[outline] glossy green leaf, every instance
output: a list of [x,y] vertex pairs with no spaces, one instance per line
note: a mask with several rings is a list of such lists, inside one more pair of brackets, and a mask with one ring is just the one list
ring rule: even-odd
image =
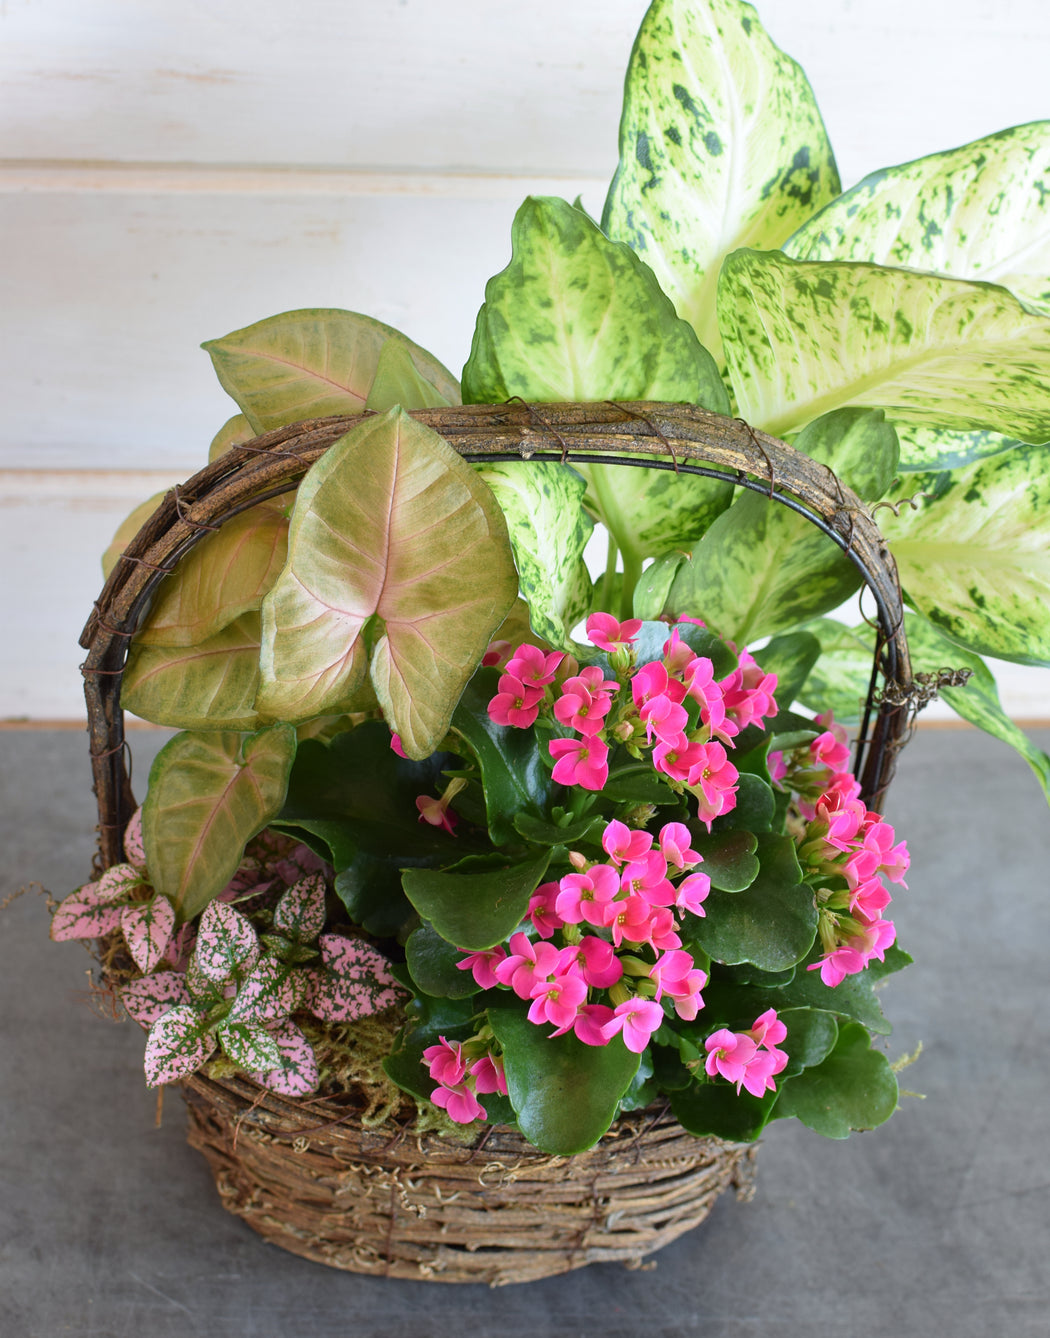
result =
[[644,621],[632,644],[638,666],[664,658],[664,648],[671,639],[673,631],[677,631],[679,641],[688,646],[696,655],[710,660],[716,679],[724,678],[738,667],[738,659],[734,651],[712,629],[687,622],[681,622],[673,627],[661,621]]
[[550,851],[540,857],[522,864],[508,864],[497,870],[472,874],[423,869],[405,869],[402,880],[405,892],[417,912],[432,924],[437,933],[455,946],[473,951],[487,949],[507,938],[521,923],[532,895],[541,882],[550,860]]
[[252,439],[255,434],[247,418],[242,414],[237,414],[229,418],[216,434],[210,443],[208,460],[212,463],[234,447]]
[[668,601],[674,579],[681,565],[688,559],[688,551],[678,550],[658,556],[642,573],[635,586],[633,597],[633,616],[645,620],[656,620],[670,607]]
[[587,1047],[571,1033],[552,1039],[547,1028],[529,1023],[523,1009],[511,1006],[489,1008],[489,1021],[502,1048],[508,1088],[522,1134],[543,1151],[555,1155],[570,1155],[590,1148],[606,1132],[639,1066],[639,1056],[627,1050],[619,1036],[603,1047]]
[[150,771],[149,786],[142,813],[142,832],[150,875],[156,889],[172,902],[181,921],[192,919],[226,886],[238,868],[246,843],[276,817],[283,803],[296,748],[295,732],[289,725],[277,725],[250,736],[229,732],[176,734],[159,752]]
[[899,517],[888,511],[879,513],[879,523],[896,559],[907,599],[952,639],[974,651],[1029,664],[1050,664],[1050,447],[1025,446],[954,474],[918,476],[917,483],[928,495],[920,499],[917,511],[902,506]]
[[838,1036],[838,1025],[834,1014],[822,1010],[809,1008],[788,1008],[778,1010],[778,1018],[787,1028],[787,1037],[779,1046],[789,1054],[789,1062],[784,1071],[785,1078],[822,1063],[835,1046]]
[[819,211],[788,240],[783,249],[793,258],[808,260],[852,260],[912,268],[998,284],[1011,290],[1032,309],[1050,315],[1050,120],[1015,126],[947,151],[872,173]]
[[754,833],[769,832],[776,808],[770,783],[757,776],[742,771],[737,784],[736,803],[733,809],[714,821],[712,831],[717,834],[739,830]]
[[829,1138],[844,1139],[853,1130],[873,1129],[884,1122],[896,1109],[898,1098],[897,1080],[884,1054],[870,1048],[870,1039],[864,1027],[850,1021],[841,1028],[837,1044],[827,1059],[784,1084],[777,1109],[777,1117],[794,1116],[809,1127]]
[[287,566],[263,604],[262,680],[258,700],[260,714],[294,722],[346,709],[365,674],[368,657],[363,632],[372,619],[379,620],[370,663],[371,679],[385,717],[411,757],[425,758],[441,743],[458,698],[516,597],[518,585],[503,515],[490,491],[438,434],[396,410],[367,420],[338,441],[310,470],[300,487],[290,531]]
[[406,944],[406,959],[411,976],[417,987],[429,995],[456,999],[466,998],[481,991],[470,970],[458,970],[457,963],[463,959],[463,954],[439,934],[430,923],[426,922],[410,934]]
[[545,815],[553,789],[550,772],[544,765],[534,731],[496,725],[486,707],[497,690],[499,674],[492,668],[481,669],[468,684],[453,715],[453,728],[469,744],[481,770],[491,839],[495,845],[503,845],[515,838],[514,819],[520,813],[529,813],[538,818]]
[[797,262],[778,252],[738,251],[726,259],[719,282],[719,314],[729,372],[742,418],[781,438],[828,411],[849,404],[882,407],[894,423],[970,431],[986,429],[1038,443],[1050,439],[1050,401],[1045,392],[1050,373],[1050,318],[1031,313],[1007,290],[986,284],[852,262]]
[[522,594],[530,608],[532,630],[554,647],[570,648],[572,630],[590,609],[591,577],[582,557],[594,523],[581,506],[587,483],[573,469],[551,461],[489,463],[478,468],[478,473],[496,497],[506,519]]
[[569,819],[564,826],[537,818],[527,813],[518,813],[513,820],[513,827],[524,839],[534,844],[555,846],[562,845],[574,847],[583,843],[598,845],[607,819],[597,814],[592,813],[573,821]]
[[799,699],[806,708],[817,713],[832,711],[837,722],[849,725],[859,722],[870,684],[874,655],[875,639],[873,630],[865,624],[852,629],[832,619],[822,618],[806,624],[806,632],[816,638],[820,646],[820,656],[806,680]]
[[259,684],[260,618],[258,613],[247,613],[200,643],[192,646],[156,646],[131,644],[122,682],[121,707],[155,724],[190,730],[256,730],[260,720],[254,704]]
[[432,367],[426,368],[433,381],[421,369],[418,348],[400,335],[390,337],[382,347],[365,407],[369,411],[384,412],[398,405],[408,410],[447,406],[459,402],[458,387],[447,372],[442,376],[435,376]]
[[[861,584],[860,572],[832,541],[803,516],[759,493],[747,492],[714,522],[695,547],[691,559],[679,569],[670,596],[675,607],[699,614],[719,632],[740,644],[794,627],[841,604]],[[824,464],[864,499],[875,500],[889,485],[897,471],[898,438],[881,411],[847,408],[830,412],[808,425],[797,437],[795,448]]]
[[719,334],[715,317],[715,286],[723,257],[741,245],[776,248],[812,213],[837,195],[840,185],[831,148],[808,81],[800,67],[771,42],[752,7],[734,0],[708,0],[700,6],[687,0],[657,0],[649,8],[636,41],[628,71],[620,133],[620,160],[605,206],[602,223],[608,235],[629,243],[651,267],[681,316],[691,322],[705,345],[718,357]]
[[444,1037],[451,1041],[467,1039],[473,1033],[472,1016],[475,1006],[471,999],[451,1000],[418,994],[406,1008],[407,1021],[389,1056],[383,1060],[384,1071],[399,1087],[423,1099],[428,1099],[436,1085],[422,1059],[423,1050]]
[[[988,431],[963,432],[913,425],[902,426],[899,431],[901,450],[899,469],[902,474],[956,469],[1011,450],[1022,444],[1015,438]],[[898,497],[907,496],[911,490],[908,479],[904,479],[903,483],[895,492]]]
[[458,388],[454,378],[436,359],[388,325],[343,309],[302,309],[277,315],[204,344],[221,384],[239,406],[255,433],[260,434],[297,421],[328,415],[361,413],[366,406],[386,342],[392,339],[407,347],[418,374],[449,404],[458,401]]
[[162,582],[143,628],[136,635],[136,644],[157,647],[187,647],[200,645],[244,613],[257,610],[283,568],[287,554],[288,520],[279,502],[259,504],[226,522],[217,532],[206,535]]
[[791,838],[763,833],[758,836],[759,874],[745,891],[731,893],[712,890],[705,904],[706,915],[695,928],[695,938],[714,960],[731,964],[749,961],[763,970],[780,971],[802,960],[813,945],[817,924],[817,914],[812,889],[803,883]]
[[994,676],[983,660],[953,643],[923,618],[908,612],[905,619],[913,672],[934,674],[943,669],[970,669],[974,675],[964,687],[942,688],[939,695],[964,719],[1016,749],[1031,767],[1050,802],[1050,756],[1036,746],[1002,709]]
[[730,1142],[752,1142],[758,1138],[771,1117],[778,1093],[768,1091],[759,1099],[744,1090],[738,1094],[732,1085],[722,1082],[696,1083],[683,1090],[670,1093],[671,1110],[678,1122],[689,1132],[698,1136],[714,1136]]
[[120,523],[102,557],[101,562],[104,577],[108,579],[123,551],[168,495],[166,490],[155,494],[139,505]]
[[710,878],[712,887],[727,892],[739,892],[751,885],[759,871],[759,861],[756,853],[758,842],[755,834],[742,830],[729,830],[711,835],[694,835],[691,844],[702,857],[701,871]]
[[[754,657],[765,673],[774,673],[777,677],[775,697],[779,707],[786,709],[797,699],[806,681],[819,659],[821,652],[820,642],[811,633],[800,631],[774,637],[763,649],[754,652]],[[769,727],[776,730],[780,724],[779,717],[774,717]]]

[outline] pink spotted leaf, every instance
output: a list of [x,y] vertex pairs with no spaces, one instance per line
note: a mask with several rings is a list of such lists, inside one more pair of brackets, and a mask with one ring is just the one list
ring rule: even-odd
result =
[[255,930],[246,917],[225,902],[211,901],[205,909],[200,921],[194,960],[201,973],[210,980],[219,982],[251,966],[258,954],[258,940]]
[[274,912],[273,927],[297,942],[306,943],[316,939],[324,926],[326,889],[323,873],[317,872],[300,879],[283,895]]
[[90,883],[73,892],[62,901],[52,918],[49,936],[55,941],[99,938],[117,928],[120,922],[121,908],[100,899],[98,883]]
[[142,834],[141,806],[134,814],[129,822],[124,834],[124,851],[127,862],[141,873],[146,874],[146,860]]
[[[227,996],[226,983],[213,981],[202,973],[195,955],[190,958],[186,968],[184,978],[191,1000],[202,1009],[209,1009],[224,1000]],[[230,993],[234,986],[229,985]]]
[[319,943],[327,970],[313,970],[314,990],[309,1006],[315,1016],[328,1021],[350,1021],[379,1012],[396,1004],[403,998],[403,991],[390,972],[386,959],[372,946],[361,941],[333,935],[324,935]]
[[103,873],[98,882],[100,898],[112,903],[127,901],[137,889],[145,883],[142,873],[131,863],[113,865]]
[[267,1029],[275,1041],[281,1057],[279,1066],[268,1071],[256,1071],[251,1075],[257,1082],[281,1095],[292,1097],[300,1097],[308,1095],[315,1090],[319,1080],[317,1061],[312,1047],[300,1029],[288,1019],[280,1022],[267,1024]]
[[122,1004],[131,1018],[145,1028],[149,1028],[165,1013],[177,1005],[188,1005],[191,1000],[183,975],[176,971],[166,971],[145,976],[124,986],[120,995]]
[[240,986],[228,1017],[229,1022],[249,1021],[264,1022],[278,1021],[304,1005],[305,983],[300,972],[268,956],[260,959]]
[[194,1072],[204,1064],[215,1049],[215,1038],[206,1031],[206,1022],[197,1008],[189,1004],[181,1004],[169,1009],[151,1027],[145,1051],[145,1068],[148,1085],[155,1086],[175,1081]]
[[149,902],[123,907],[119,917],[126,944],[135,963],[143,973],[147,974],[155,970],[165,956],[175,927],[175,912],[169,901],[159,893]]
[[218,1037],[225,1054],[246,1071],[269,1071],[280,1067],[281,1057],[277,1042],[261,1023],[249,1022],[233,1022],[227,1021],[218,1028]]

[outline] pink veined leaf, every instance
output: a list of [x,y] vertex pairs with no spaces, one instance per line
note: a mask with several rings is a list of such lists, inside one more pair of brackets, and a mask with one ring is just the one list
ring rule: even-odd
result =
[[202,974],[211,981],[218,982],[249,966],[257,956],[259,948],[256,932],[246,917],[225,902],[211,901],[205,909],[200,921],[195,952],[195,963]]
[[121,1002],[131,1018],[148,1030],[161,1016],[175,1006],[190,1003],[190,998],[183,975],[177,971],[166,971],[145,976],[124,986],[120,993]]
[[256,964],[247,978],[241,983],[227,1020],[231,1022],[248,1021],[261,1023],[279,1020],[302,1006],[306,986],[300,973],[271,957],[263,957]]
[[323,873],[331,870],[324,860],[304,844],[300,843],[286,856],[271,866],[273,871],[288,884],[292,885],[308,874]]
[[100,899],[112,902],[128,899],[135,890],[145,882],[141,872],[132,863],[113,865],[103,873],[98,881]]
[[146,874],[146,861],[142,833],[141,807],[139,807],[130,820],[124,834],[124,851],[127,862],[142,874]]
[[328,1021],[350,1021],[382,1011],[395,1005],[404,998],[404,991],[391,974],[386,960],[374,947],[359,940],[348,939],[335,935],[324,935],[320,941],[322,954],[327,969],[311,971],[314,987],[309,1006],[315,1016]]
[[251,1075],[257,1082],[281,1095],[292,1097],[308,1096],[317,1087],[319,1076],[316,1057],[310,1044],[300,1028],[288,1020],[267,1024],[267,1029],[276,1042],[281,1058],[280,1067],[267,1071],[257,1071]]
[[280,1066],[280,1051],[274,1037],[260,1023],[227,1021],[218,1028],[218,1038],[225,1054],[247,1072],[260,1071],[269,1071]]
[[99,901],[98,883],[89,883],[66,897],[53,915],[50,928],[50,936],[53,941],[100,938],[118,927],[122,908]]
[[324,925],[326,888],[323,875],[317,872],[300,879],[283,895],[274,912],[273,927],[301,943],[310,942],[319,935]]
[[135,963],[144,974],[148,974],[156,968],[164,958],[175,927],[175,912],[169,901],[158,893],[150,902],[122,907],[120,922],[126,943]]
[[183,1004],[170,1009],[157,1019],[150,1030],[145,1053],[145,1069],[148,1085],[155,1086],[175,1081],[194,1072],[204,1064],[215,1049],[215,1038],[205,1030],[205,1019],[193,1005]]

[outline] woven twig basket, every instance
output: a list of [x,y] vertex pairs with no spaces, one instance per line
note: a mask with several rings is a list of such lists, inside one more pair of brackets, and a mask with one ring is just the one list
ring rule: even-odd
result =
[[[594,1149],[567,1159],[540,1153],[512,1130],[487,1128],[472,1147],[430,1134],[416,1137],[399,1125],[373,1129],[336,1101],[289,1102],[240,1077],[215,1081],[197,1074],[182,1084],[190,1115],[189,1139],[209,1159],[223,1203],[266,1238],[302,1256],[353,1271],[401,1277],[502,1284],[548,1276],[598,1261],[637,1261],[702,1221],[723,1189],[748,1187],[751,1150],[687,1134],[661,1109],[622,1117]],[[741,422],[687,406],[644,403],[528,406],[515,403],[419,411],[412,415],[440,433],[467,461],[548,459],[662,468],[720,478],[769,495],[810,519],[853,560],[875,599],[879,637],[868,700],[857,743],[855,767],[868,806],[879,810],[910,720],[913,689],[896,569],[869,511],[828,469]],[[247,508],[294,488],[314,461],[361,418],[337,417],[294,424],[233,449],[170,493],[128,546],[105,585],[81,639],[99,829],[96,872],[121,861],[123,831],[134,810],[119,694],[127,647],[160,581],[201,538]]]

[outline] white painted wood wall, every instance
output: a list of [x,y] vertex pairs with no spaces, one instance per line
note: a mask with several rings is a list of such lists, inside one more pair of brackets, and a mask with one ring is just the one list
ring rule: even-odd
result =
[[[281,310],[310,305],[349,307],[396,325],[458,371],[466,355],[485,279],[507,262],[513,209],[530,191],[576,196],[597,213],[614,163],[622,76],[645,0],[203,0],[0,0],[0,329],[0,495],[4,572],[0,619],[9,647],[0,657],[0,718],[76,719],[82,716],[76,637],[100,584],[98,555],[131,505],[201,467],[212,434],[232,410],[197,344]],[[759,0],[759,12],[776,41],[804,65],[816,90],[847,185],[874,168],[957,144],[1008,125],[1050,116],[1050,7],[1045,0]],[[1020,717],[1050,717],[1050,674],[1005,667],[1007,707]]]

